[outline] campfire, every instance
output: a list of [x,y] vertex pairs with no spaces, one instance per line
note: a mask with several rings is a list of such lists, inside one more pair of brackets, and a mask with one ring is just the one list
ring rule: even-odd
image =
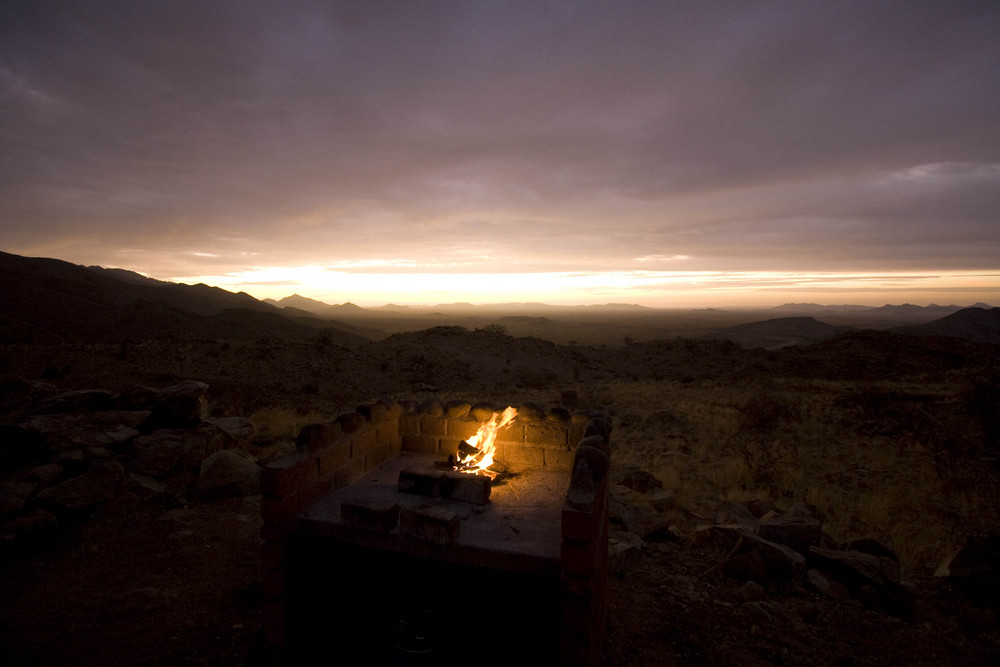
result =
[[494,412],[489,422],[482,424],[477,433],[459,444],[457,455],[450,455],[446,464],[449,469],[464,473],[488,476],[491,480],[496,478],[497,473],[489,469],[494,461],[494,456],[496,449],[495,443],[498,431],[511,423],[517,416],[517,409],[509,406],[501,414]]
[[517,417],[517,409],[508,406],[502,413],[494,412],[490,420],[482,424],[475,435],[460,443],[456,454],[448,456],[447,461],[439,461],[432,467],[419,465],[405,468],[399,474],[396,487],[402,492],[438,498],[445,498],[477,504],[486,504],[490,497],[492,485],[500,473],[491,470],[496,450],[495,441],[500,430],[511,423]]

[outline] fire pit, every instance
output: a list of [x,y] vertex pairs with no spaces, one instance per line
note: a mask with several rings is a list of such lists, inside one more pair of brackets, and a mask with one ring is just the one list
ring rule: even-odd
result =
[[[412,664],[497,663],[511,660],[571,664],[597,664],[600,660],[606,578],[606,479],[609,423],[598,415],[520,406],[517,418],[504,421],[490,406],[384,401],[341,416],[331,423],[307,426],[299,436],[299,452],[265,467],[263,477],[265,627],[269,646],[289,660],[359,651],[369,663]],[[491,421],[496,426],[492,474],[462,472],[461,445],[477,447],[476,432]]]

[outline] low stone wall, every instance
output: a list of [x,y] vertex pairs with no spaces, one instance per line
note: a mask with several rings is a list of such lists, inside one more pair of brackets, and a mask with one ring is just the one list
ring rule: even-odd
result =
[[[392,457],[404,452],[440,455],[443,460],[457,452],[459,444],[475,434],[481,425],[505,407],[456,401],[445,404],[435,399],[423,402],[382,400],[343,414],[330,422],[304,426],[297,439],[297,452],[270,463],[262,469],[262,567],[265,639],[269,649],[280,651],[286,642],[284,562],[288,539],[296,528],[298,517],[328,494],[351,484]],[[496,461],[503,468],[564,470],[571,478],[562,525],[563,594],[562,657],[567,664],[599,664],[603,631],[607,560],[607,504],[608,422],[588,412],[520,405],[516,421],[498,431]]]

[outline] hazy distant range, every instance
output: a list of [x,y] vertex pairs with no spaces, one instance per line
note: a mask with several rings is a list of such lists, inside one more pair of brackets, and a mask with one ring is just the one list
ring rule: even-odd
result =
[[88,340],[109,342],[143,338],[213,339],[274,337],[310,339],[322,334],[337,344],[356,345],[398,333],[440,326],[459,326],[471,329],[491,327],[514,336],[533,336],[561,344],[616,345],[678,337],[707,337],[731,339],[746,347],[773,348],[822,340],[852,329],[885,329],[902,332],[956,336],[984,342],[1000,343],[1000,309],[984,304],[939,306],[891,305],[876,307],[853,305],[787,304],[769,309],[654,309],[632,304],[557,306],[538,303],[514,303],[483,305],[456,303],[423,307],[390,305],[364,309],[351,303],[330,304],[296,295],[277,300],[259,300],[246,293],[235,293],[205,285],[187,285],[152,279],[130,271],[76,265],[56,259],[26,257],[0,252],[0,284],[4,285],[0,306],[0,343],[51,342]]
[[[970,306],[948,305],[919,306],[908,304],[875,307],[858,305],[823,305],[811,303],[790,303],[772,308],[750,309],[655,309],[632,304],[610,304],[583,306],[556,306],[540,303],[513,303],[482,305],[456,303],[431,306],[403,306],[391,305],[375,308],[362,308],[351,303],[331,304],[297,295],[278,300],[264,299],[272,305],[387,333],[397,333],[446,324],[478,328],[498,325],[510,335],[537,337],[563,344],[621,344],[681,336],[730,339],[745,347],[773,348],[824,340],[850,330],[873,329],[951,335],[986,342],[1000,342],[996,329],[1000,327],[1000,310],[981,302]],[[942,330],[934,323],[945,320]]]

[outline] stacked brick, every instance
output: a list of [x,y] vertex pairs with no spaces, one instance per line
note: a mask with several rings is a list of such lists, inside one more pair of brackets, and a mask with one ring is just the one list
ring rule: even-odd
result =
[[340,415],[329,423],[310,424],[303,428],[297,439],[297,452],[272,462],[264,467],[261,474],[262,511],[262,582],[265,596],[264,607],[265,640],[269,647],[281,647],[285,645],[284,556],[288,539],[294,530],[299,516],[321,499],[336,490],[350,484],[399,453],[399,405],[390,401],[381,401]]
[[560,641],[560,656],[563,665],[603,665],[603,644],[608,568],[608,521],[607,490],[610,459],[609,437],[611,426],[604,418],[595,418],[588,422],[584,436],[576,447],[570,486],[562,512],[561,529],[561,560],[562,622]]
[[[284,561],[289,540],[301,515],[325,496],[352,483],[401,452],[432,454],[443,459],[458,452],[458,444],[476,434],[480,426],[504,407],[455,401],[445,404],[433,399],[424,402],[383,400],[337,416],[332,422],[306,425],[297,438],[297,452],[268,464],[262,469],[262,577],[265,596],[264,615],[265,637],[268,647],[279,652],[285,644]],[[562,537],[563,583],[563,633],[561,639],[563,661],[573,664],[599,664],[603,629],[607,552],[606,465],[610,425],[586,412],[571,413],[561,408],[545,409],[529,404],[518,406],[518,419],[497,433],[495,460],[501,469],[549,469],[573,475],[563,515]],[[374,521],[372,508],[359,508],[351,516],[358,521]],[[400,516],[399,522],[413,518]]]

